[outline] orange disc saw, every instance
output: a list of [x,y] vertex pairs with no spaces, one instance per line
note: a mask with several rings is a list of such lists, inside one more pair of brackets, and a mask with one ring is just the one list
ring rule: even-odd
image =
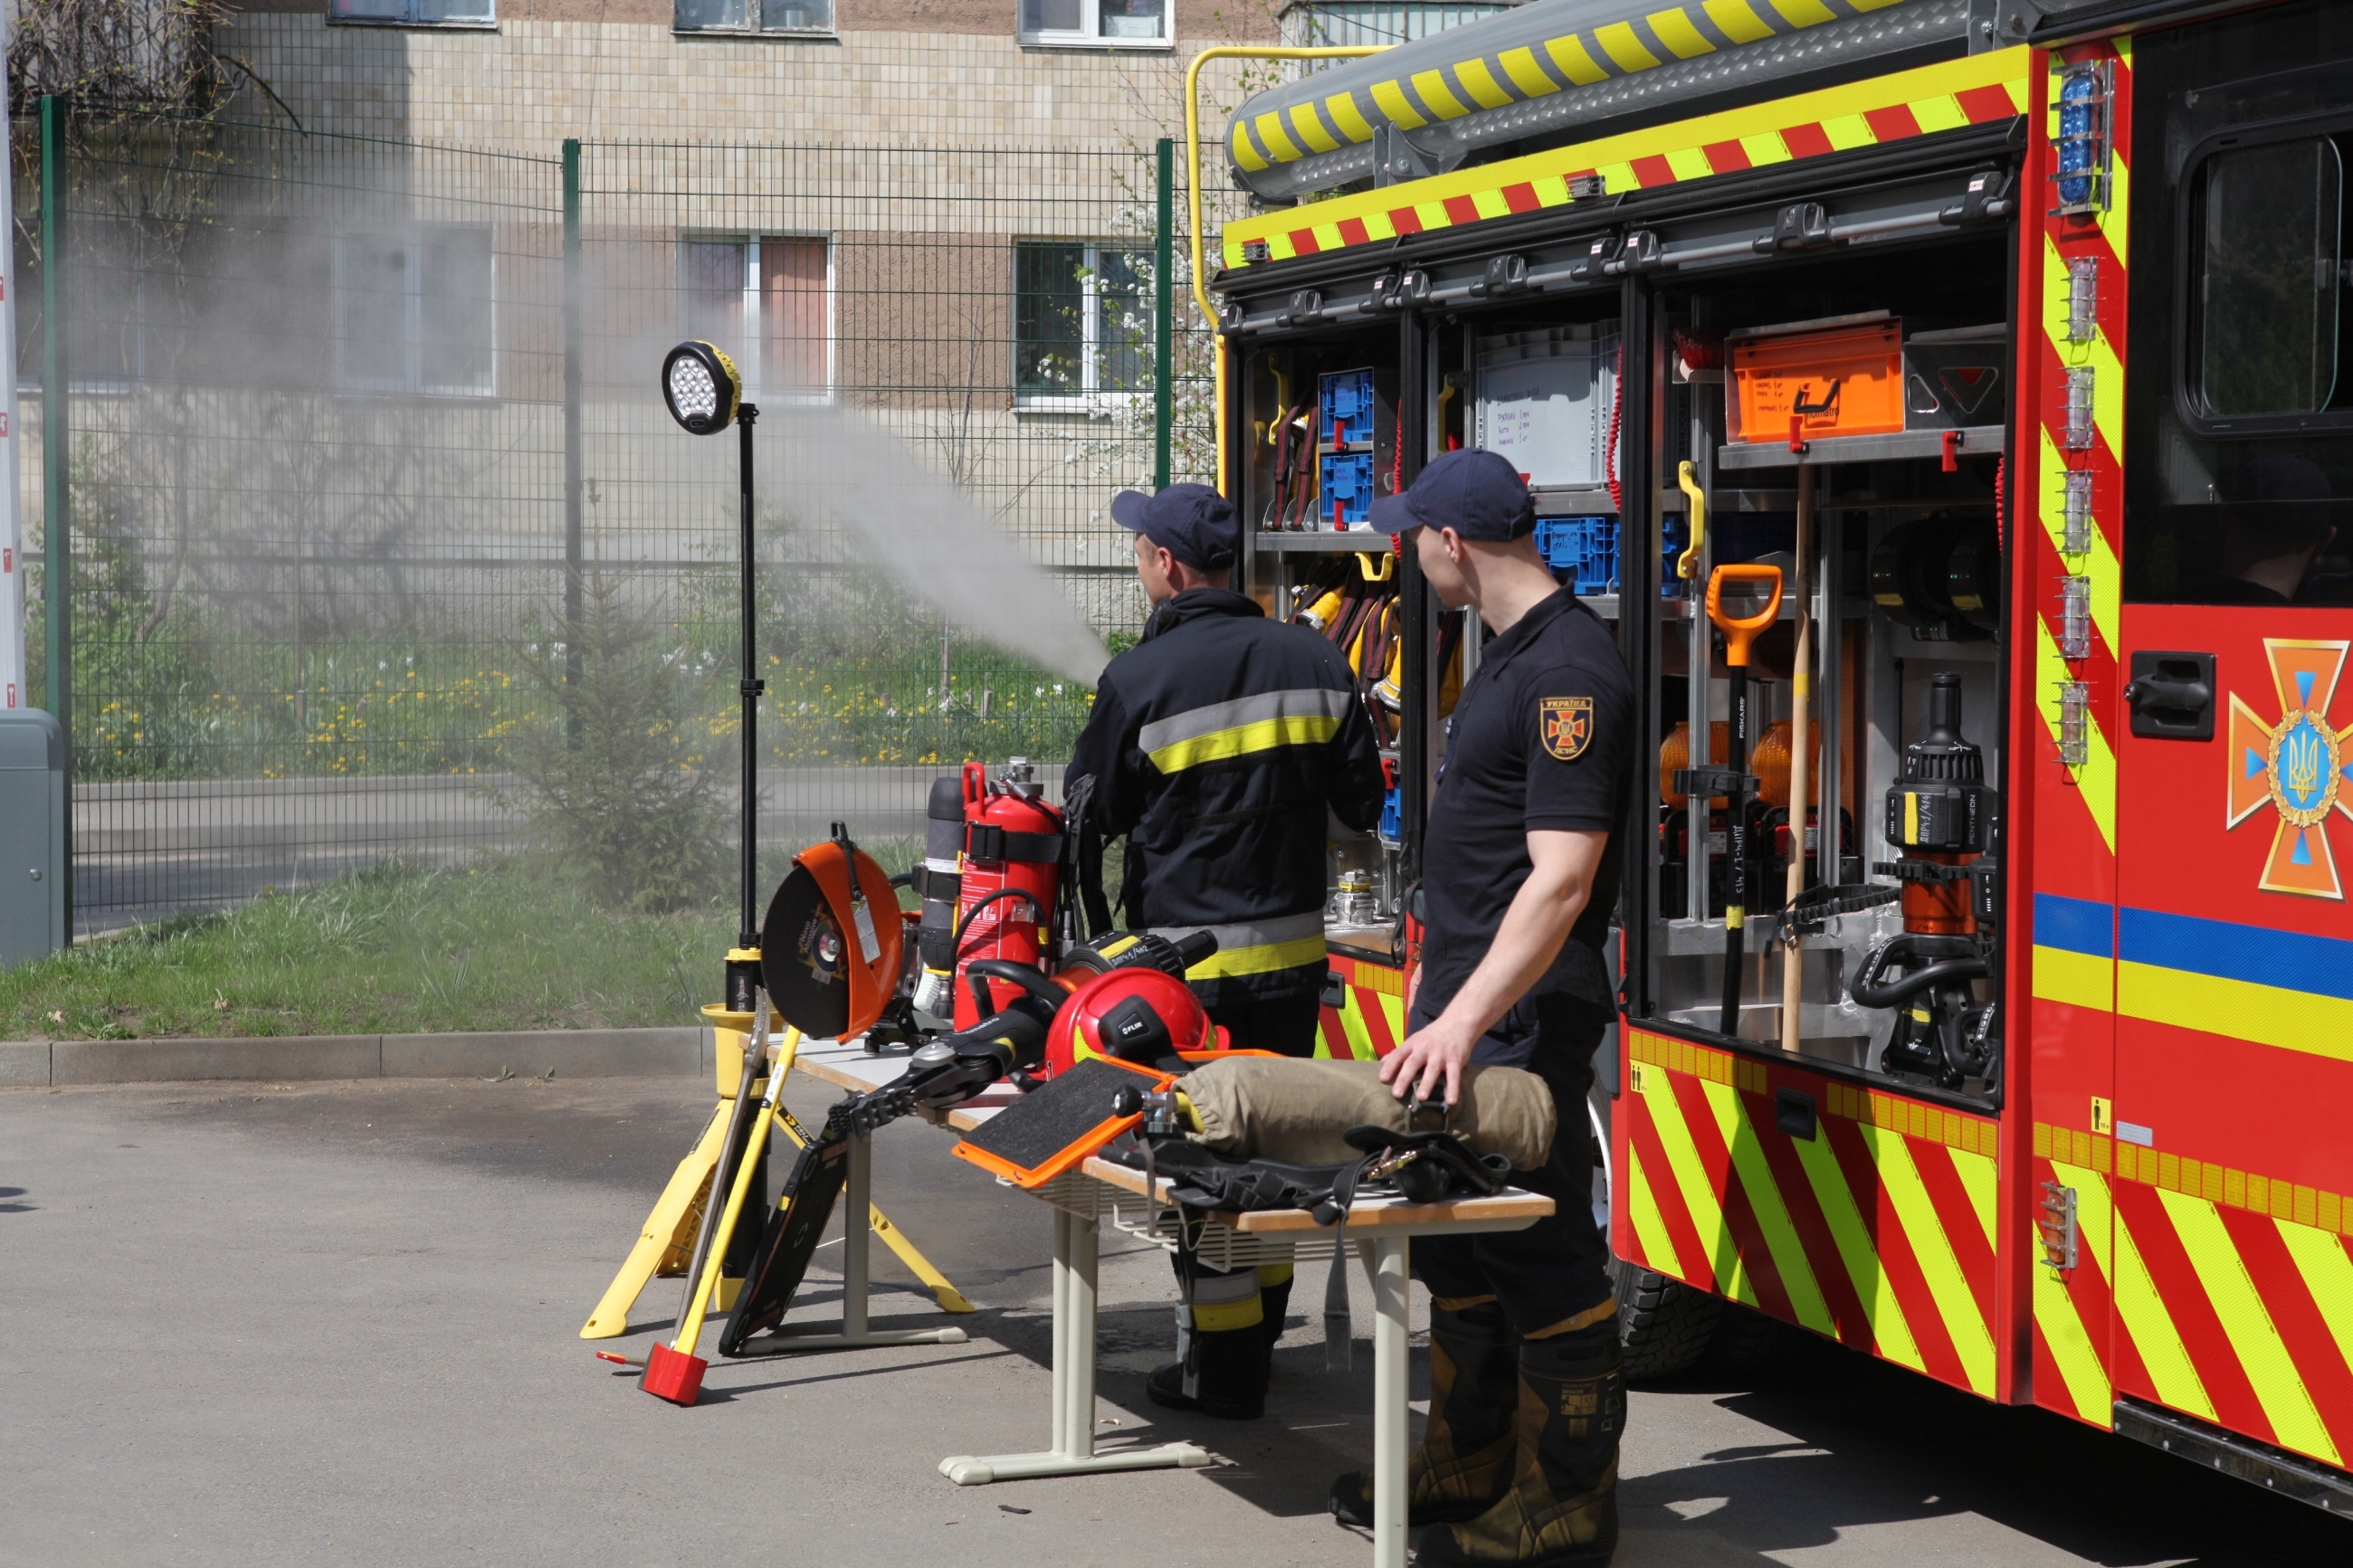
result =
[[835,824],[832,837],[802,850],[771,900],[762,929],[762,979],[777,1015],[812,1039],[845,1039],[865,1033],[878,1020],[898,987],[903,957],[903,926],[889,876]]

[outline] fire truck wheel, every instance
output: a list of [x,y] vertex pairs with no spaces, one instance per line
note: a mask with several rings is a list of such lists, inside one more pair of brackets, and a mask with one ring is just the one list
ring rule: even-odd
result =
[[1763,1363],[1782,1325],[1767,1315],[1738,1302],[1718,1299],[1719,1310],[1716,1326],[1701,1362],[1710,1374],[1746,1373]]
[[1709,1349],[1725,1310],[1717,1298],[1670,1278],[1614,1258],[1610,1263],[1618,1303],[1625,1374],[1630,1384],[1666,1379],[1692,1368]]

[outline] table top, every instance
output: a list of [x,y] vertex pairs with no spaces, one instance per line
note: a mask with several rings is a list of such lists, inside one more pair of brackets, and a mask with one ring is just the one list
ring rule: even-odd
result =
[[[907,1057],[905,1053],[869,1054],[858,1038],[847,1042],[804,1040],[795,1058],[795,1070],[854,1092],[862,1092],[889,1085],[906,1072]],[[969,1131],[1021,1097],[1018,1089],[1008,1082],[998,1082],[947,1114],[946,1124],[956,1131]]]
[[[1413,1204],[1394,1194],[1376,1194],[1358,1198],[1351,1206],[1347,1222],[1352,1231],[1453,1231],[1520,1229],[1556,1211],[1553,1199],[1515,1187],[1493,1195],[1445,1200],[1431,1204]],[[1308,1210],[1291,1209],[1216,1214],[1211,1217],[1242,1233],[1329,1232],[1330,1227],[1317,1225]],[[1080,1167],[1087,1176],[1140,1196],[1147,1195],[1145,1172],[1092,1156]],[[1160,1178],[1157,1196],[1165,1203],[1175,1183],[1170,1177]]]

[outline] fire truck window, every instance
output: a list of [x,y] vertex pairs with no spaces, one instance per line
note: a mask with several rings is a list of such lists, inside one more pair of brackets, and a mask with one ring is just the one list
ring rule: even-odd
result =
[[2305,414],[2327,409],[2337,390],[2340,278],[2339,225],[2342,170],[2337,145],[2323,137],[2219,153],[2204,161],[2200,174],[2193,392],[2209,419]]

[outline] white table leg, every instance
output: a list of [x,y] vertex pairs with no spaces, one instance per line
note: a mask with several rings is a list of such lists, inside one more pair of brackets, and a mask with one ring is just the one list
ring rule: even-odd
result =
[[1054,1211],[1052,1447],[1047,1452],[979,1457],[957,1456],[943,1459],[938,1469],[959,1485],[981,1485],[998,1480],[1162,1468],[1205,1468],[1212,1457],[1197,1444],[1177,1443],[1097,1451],[1094,1445],[1096,1318],[1100,1231],[1097,1218],[1069,1214],[1058,1207]]
[[784,1326],[755,1343],[746,1355],[793,1353],[807,1350],[871,1347],[910,1344],[967,1342],[963,1328],[877,1331],[870,1329],[871,1221],[871,1134],[853,1131],[849,1140],[845,1187],[839,1205],[843,1215],[843,1305],[839,1331],[806,1331]]
[[1375,1568],[1405,1568],[1408,1538],[1409,1363],[1409,1239],[1380,1236],[1374,1244],[1375,1341],[1375,1399],[1373,1490]]

